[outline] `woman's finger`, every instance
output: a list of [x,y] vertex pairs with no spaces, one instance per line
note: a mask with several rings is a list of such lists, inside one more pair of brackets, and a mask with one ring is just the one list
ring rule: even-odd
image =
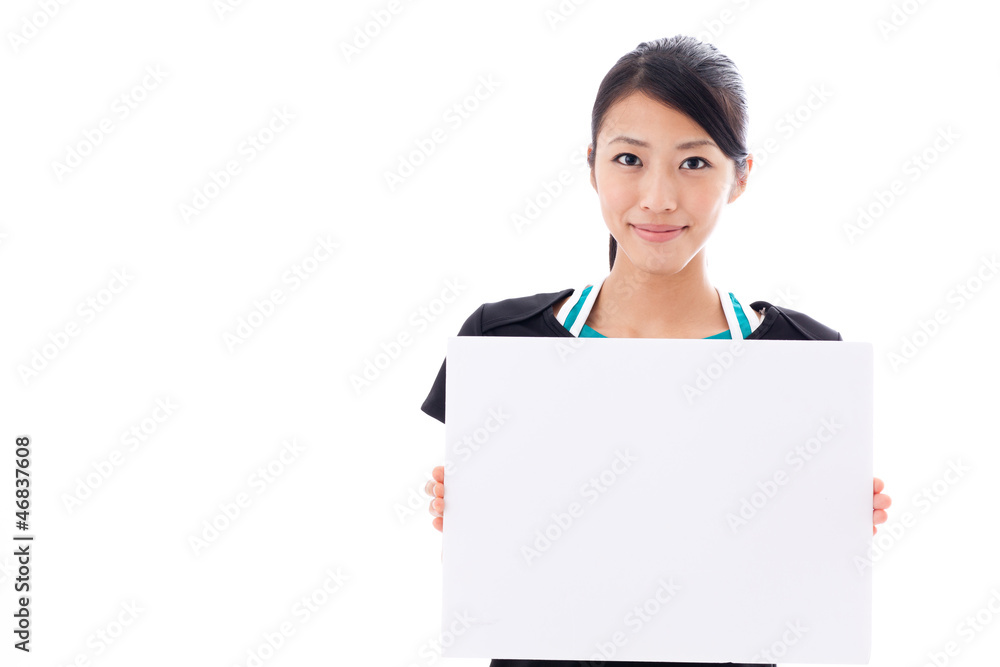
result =
[[433,516],[438,517],[442,517],[443,503],[443,499],[437,498],[429,502],[429,511]]
[[873,483],[874,493],[877,494],[881,492],[884,488],[884,484],[882,480],[877,477],[873,478]]
[[891,497],[885,494],[880,494],[873,495],[873,508],[879,510],[883,510],[891,506]]
[[886,522],[887,518],[887,513],[883,510],[873,510],[873,524],[880,524]]

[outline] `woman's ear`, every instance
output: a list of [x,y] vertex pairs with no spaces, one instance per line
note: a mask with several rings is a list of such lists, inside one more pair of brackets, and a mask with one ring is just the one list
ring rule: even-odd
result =
[[752,169],[753,159],[752,154],[749,154],[747,158],[747,168],[741,179],[738,175],[734,175],[734,181],[729,194],[728,203],[732,203],[734,201],[745,191],[747,184],[750,172]]

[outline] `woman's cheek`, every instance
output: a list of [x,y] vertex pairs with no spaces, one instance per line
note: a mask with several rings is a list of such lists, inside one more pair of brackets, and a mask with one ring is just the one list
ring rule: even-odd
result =
[[611,213],[623,213],[631,207],[633,198],[630,188],[620,183],[611,180],[602,191],[605,206],[605,210]]

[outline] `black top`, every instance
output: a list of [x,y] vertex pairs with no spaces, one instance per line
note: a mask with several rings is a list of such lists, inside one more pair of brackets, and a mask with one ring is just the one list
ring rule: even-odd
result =
[[[483,304],[466,319],[457,335],[466,336],[575,337],[557,321],[552,311],[553,304],[572,293],[573,287],[559,292],[543,293]],[[765,301],[755,301],[749,305],[757,311],[766,308],[763,319],[746,339],[798,340],[820,340],[843,341],[840,333],[802,313],[788,308],[779,308]],[[445,392],[446,362],[445,358],[426,398],[421,406],[422,411],[440,421],[445,423]],[[777,667],[773,664],[751,663],[693,663],[630,661],[604,661],[611,667]],[[526,660],[492,659],[489,667],[596,667],[588,661],[556,660]]]

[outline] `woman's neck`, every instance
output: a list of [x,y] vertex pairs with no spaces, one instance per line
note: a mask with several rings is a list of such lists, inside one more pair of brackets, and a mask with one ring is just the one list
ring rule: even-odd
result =
[[728,326],[718,293],[708,279],[702,253],[697,254],[681,271],[674,274],[654,274],[639,270],[620,252],[609,274],[604,281],[587,322],[589,326],[607,336],[626,337],[660,337],[681,338],[710,336],[726,330]]

